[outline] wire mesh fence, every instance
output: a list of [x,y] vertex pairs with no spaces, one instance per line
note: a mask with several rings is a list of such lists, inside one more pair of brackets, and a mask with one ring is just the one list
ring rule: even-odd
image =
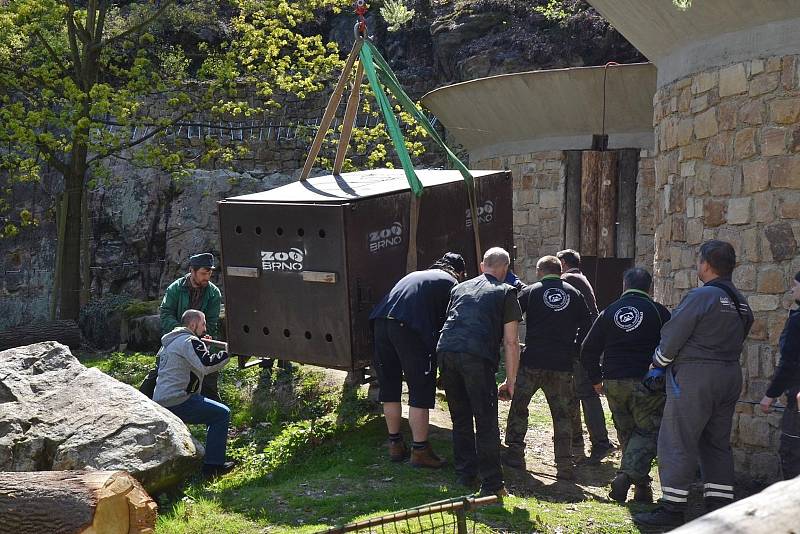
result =
[[446,533],[461,534],[476,533],[477,524],[472,513],[478,507],[499,503],[499,499],[495,495],[485,497],[462,497],[431,503],[370,519],[331,528],[320,533],[329,534],[357,533],[364,534],[442,534]]

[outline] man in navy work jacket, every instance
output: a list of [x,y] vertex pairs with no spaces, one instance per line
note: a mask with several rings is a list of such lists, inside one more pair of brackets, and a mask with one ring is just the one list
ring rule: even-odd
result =
[[653,301],[648,293],[652,284],[652,276],[643,268],[630,268],[623,275],[623,292],[620,298],[609,306],[598,316],[583,343],[581,361],[595,390],[605,392],[623,452],[620,470],[611,484],[610,498],[619,502],[625,502],[630,485],[635,485],[634,501],[652,503],[649,472],[657,451],[657,443],[665,399],[664,389],[651,391],[642,384],[652,359],[652,355],[660,340],[661,327],[670,319],[670,313],[664,306]]
[[380,385],[379,399],[382,404],[389,435],[388,446],[391,461],[398,462],[408,457],[409,452],[400,432],[402,380],[404,376],[409,389],[409,422],[412,434],[411,466],[437,468],[446,463],[435,454],[428,442],[429,410],[434,407],[437,369],[436,348],[439,332],[444,322],[451,289],[464,278],[465,262],[459,254],[447,253],[427,270],[412,272],[400,280],[375,308],[369,318],[373,320],[375,353],[374,364]]
[[689,488],[694,480],[699,462],[704,484],[704,499],[709,512],[734,501],[734,468],[730,437],[734,410],[741,391],[742,375],[739,361],[743,344],[753,323],[753,316],[745,298],[736,288],[731,279],[736,263],[735,251],[730,243],[711,239],[700,246],[697,267],[698,278],[704,285],[688,292],[661,331],[661,341],[653,357],[653,367],[665,368],[667,397],[658,440],[658,463],[663,496],[657,509],[651,512],[634,515],[634,520],[643,526],[674,527],[684,523]]

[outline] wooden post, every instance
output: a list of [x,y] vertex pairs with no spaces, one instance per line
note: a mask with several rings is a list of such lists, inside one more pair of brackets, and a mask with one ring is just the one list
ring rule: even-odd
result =
[[602,171],[602,152],[596,151],[583,151],[582,155],[581,174],[580,252],[584,256],[597,256],[598,250],[598,213],[597,206],[599,191],[599,182]]
[[615,245],[617,214],[617,151],[606,151],[600,153],[602,164],[598,184],[599,188],[597,210],[598,208],[598,227],[597,258],[611,258],[615,256],[616,249]]
[[580,250],[581,246],[581,184],[582,152],[575,150],[566,151],[566,189],[565,220],[564,248],[568,248]]
[[636,251],[636,197],[639,150],[635,149],[618,150],[619,157],[618,162],[618,176],[617,217],[616,258],[634,258]]

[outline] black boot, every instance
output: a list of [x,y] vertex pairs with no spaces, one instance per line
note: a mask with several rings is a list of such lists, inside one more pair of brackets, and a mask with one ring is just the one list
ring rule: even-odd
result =
[[685,523],[685,505],[681,506],[677,506],[672,504],[663,504],[649,512],[644,512],[633,515],[633,521],[638,525],[653,528],[677,528]]
[[634,486],[634,501],[638,503],[652,504],[653,500],[653,495],[652,488],[649,481],[648,482],[636,483]]
[[629,489],[632,484],[632,481],[626,473],[620,472],[611,483],[611,490],[609,494],[609,498],[620,503],[624,503],[627,499]]

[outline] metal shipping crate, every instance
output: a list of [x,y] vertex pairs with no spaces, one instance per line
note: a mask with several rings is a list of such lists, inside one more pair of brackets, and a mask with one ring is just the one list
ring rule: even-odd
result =
[[[313,178],[260,193],[229,198],[219,203],[222,260],[229,350],[234,354],[276,358],[340,369],[359,369],[368,366],[372,357],[372,339],[368,318],[374,306],[406,272],[408,241],[410,190],[403,171],[384,169]],[[460,172],[447,170],[422,170],[417,173],[425,188],[419,207],[417,242],[417,268],[426,268],[448,250],[463,254],[470,276],[476,275],[476,261],[466,188]],[[473,171],[477,183],[481,244],[484,249],[497,245],[512,250],[512,179],[509,171]]]

